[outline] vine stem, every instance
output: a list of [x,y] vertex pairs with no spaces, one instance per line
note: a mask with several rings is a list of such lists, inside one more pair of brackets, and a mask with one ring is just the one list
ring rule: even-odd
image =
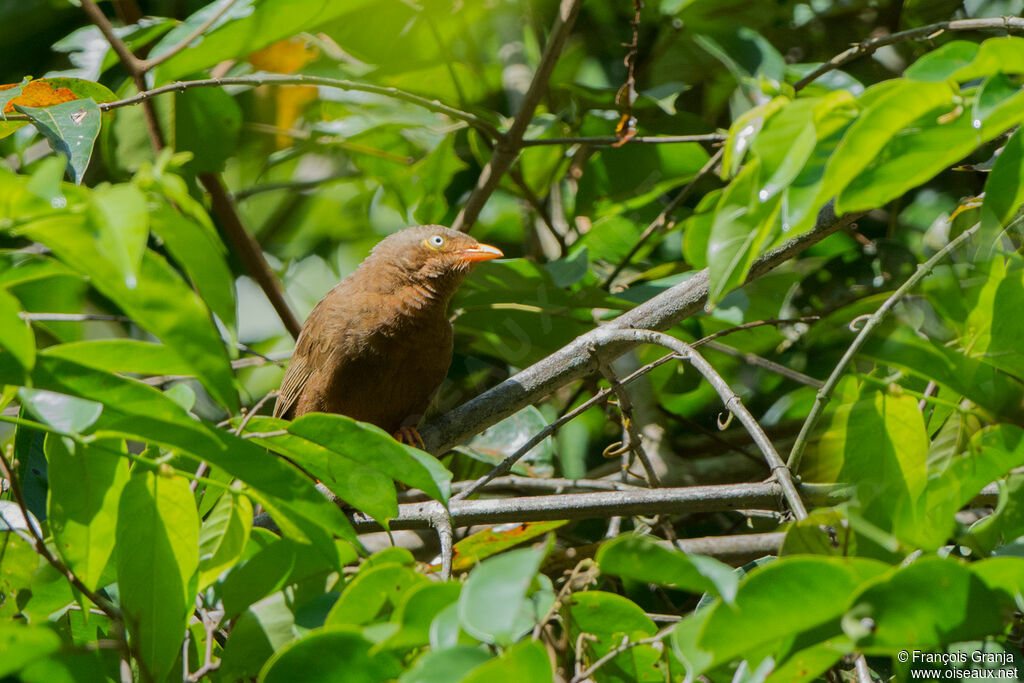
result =
[[880,324],[895,305],[922,280],[951,252],[975,235],[980,228],[980,224],[976,224],[948,243],[925,262],[919,265],[914,273],[887,299],[877,311],[866,318],[858,334],[817,393],[814,403],[791,449],[787,463],[791,471],[797,472],[811,433],[817,424],[836,387],[852,360],[875,328]]

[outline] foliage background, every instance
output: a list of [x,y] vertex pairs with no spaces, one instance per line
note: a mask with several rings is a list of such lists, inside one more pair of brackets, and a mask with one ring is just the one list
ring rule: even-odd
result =
[[[9,119],[0,122],[0,439],[6,483],[0,496],[0,675],[28,680],[321,680],[645,680],[885,680],[909,676],[901,651],[941,654],[958,668],[1020,666],[1022,400],[1020,229],[1024,52],[1020,2],[571,2],[286,2],[282,0],[47,2],[0,5],[0,100]],[[456,358],[423,436],[439,460],[343,417],[311,415],[288,425],[251,411],[279,382],[292,340],[289,329],[385,235],[412,223],[467,227],[510,257],[479,268],[454,301]],[[579,338],[624,312],[698,349],[750,413],[723,399],[695,370],[654,346]],[[545,437],[511,469],[468,500],[458,493],[536,433]],[[107,106],[137,91],[212,76],[236,82],[169,92],[129,106]],[[318,480],[359,512],[339,509],[313,487]],[[262,508],[281,533],[252,526]],[[776,450],[801,476],[792,489]],[[556,431],[553,422],[581,405],[580,415]],[[135,54],[117,55],[106,27]]]

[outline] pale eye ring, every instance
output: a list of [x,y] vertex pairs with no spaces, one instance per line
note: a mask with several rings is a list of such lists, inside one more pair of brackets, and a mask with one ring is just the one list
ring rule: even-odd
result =
[[445,239],[440,235],[432,235],[428,240],[429,244],[434,247],[440,247],[444,245]]

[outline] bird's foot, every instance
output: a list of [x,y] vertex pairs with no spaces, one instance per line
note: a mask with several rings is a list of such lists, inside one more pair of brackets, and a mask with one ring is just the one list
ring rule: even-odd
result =
[[425,443],[421,435],[415,427],[402,427],[395,432],[393,436],[398,442],[425,450]]

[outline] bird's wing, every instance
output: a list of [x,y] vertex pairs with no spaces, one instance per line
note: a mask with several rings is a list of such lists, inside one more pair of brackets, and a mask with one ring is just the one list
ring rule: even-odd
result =
[[284,376],[274,408],[273,415],[276,418],[285,416],[297,401],[315,366],[308,361],[308,357],[304,354],[295,353]]

